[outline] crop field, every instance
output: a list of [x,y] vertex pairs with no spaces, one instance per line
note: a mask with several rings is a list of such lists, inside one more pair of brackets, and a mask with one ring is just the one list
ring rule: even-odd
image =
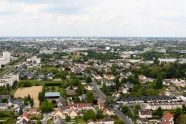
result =
[[37,107],[38,108],[39,107],[39,103],[38,96],[39,92],[43,91],[42,90],[42,86],[31,86],[33,87],[19,88],[18,88],[14,95],[15,98],[22,97],[20,98],[25,98],[23,97],[28,96],[29,93],[31,97],[32,98],[34,99],[34,106],[32,107]]

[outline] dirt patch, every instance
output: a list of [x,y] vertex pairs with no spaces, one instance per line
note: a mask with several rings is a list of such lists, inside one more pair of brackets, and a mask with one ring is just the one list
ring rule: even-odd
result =
[[29,93],[31,97],[32,98],[34,99],[34,106],[32,107],[37,107],[38,108],[39,107],[39,103],[38,96],[39,92],[43,91],[42,90],[42,86],[31,86],[33,87],[22,88],[18,88],[14,95],[15,98],[22,97],[20,98],[25,98],[23,97],[28,96]]

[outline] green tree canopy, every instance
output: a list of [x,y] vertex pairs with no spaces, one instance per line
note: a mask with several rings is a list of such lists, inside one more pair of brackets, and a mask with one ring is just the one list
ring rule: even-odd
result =
[[65,122],[70,122],[71,120],[71,118],[68,114],[65,119],[67,121]]
[[90,119],[96,120],[96,115],[93,110],[87,110],[84,114],[83,116],[84,120],[88,121]]
[[94,99],[93,93],[89,91],[88,90],[86,100],[87,102],[91,102],[92,103]]
[[50,112],[52,110],[53,106],[51,102],[50,102],[45,101],[41,103],[40,107],[39,107],[42,112]]
[[102,119],[103,117],[103,111],[102,110],[98,110],[96,116],[97,119]]

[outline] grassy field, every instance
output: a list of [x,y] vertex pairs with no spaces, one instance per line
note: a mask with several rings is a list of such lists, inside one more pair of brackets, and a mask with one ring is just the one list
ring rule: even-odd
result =
[[9,117],[0,117],[0,120],[8,120]]
[[38,99],[38,95],[40,91],[41,93],[42,89],[42,86],[31,86],[33,87],[22,88],[18,88],[14,95],[15,98],[22,97],[20,98],[25,98],[23,97],[28,96],[29,93],[30,95],[34,100],[34,107],[38,107],[37,108],[39,107],[39,103],[40,103]]
[[50,118],[47,122],[47,124],[52,124],[53,120],[51,119]]
[[62,58],[64,58],[68,59],[69,57],[70,56],[72,57],[70,58],[80,59],[82,57],[80,55],[69,55],[67,56],[62,56]]
[[55,81],[51,80],[45,81],[40,81],[34,80],[36,81],[32,80],[20,80],[23,81],[30,81],[32,85],[32,86],[36,86],[37,83],[39,86],[44,86],[46,82],[47,83],[62,83],[62,81],[61,80]]
[[86,121],[83,119],[80,118],[76,119],[76,122],[77,124],[82,123],[86,124]]
[[43,119],[43,115],[42,114],[40,115],[30,115],[30,119],[33,120],[42,120]]
[[61,81],[61,78],[57,79],[53,79],[53,81]]
[[16,119],[11,119],[7,120],[4,124],[15,124],[16,123]]

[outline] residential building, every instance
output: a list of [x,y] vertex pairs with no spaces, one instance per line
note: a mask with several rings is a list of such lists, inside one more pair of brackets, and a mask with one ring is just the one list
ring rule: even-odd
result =
[[143,110],[139,111],[139,117],[142,118],[151,118],[152,116],[152,112],[149,110]]
[[110,117],[107,117],[101,120],[101,124],[114,124],[114,120]]

